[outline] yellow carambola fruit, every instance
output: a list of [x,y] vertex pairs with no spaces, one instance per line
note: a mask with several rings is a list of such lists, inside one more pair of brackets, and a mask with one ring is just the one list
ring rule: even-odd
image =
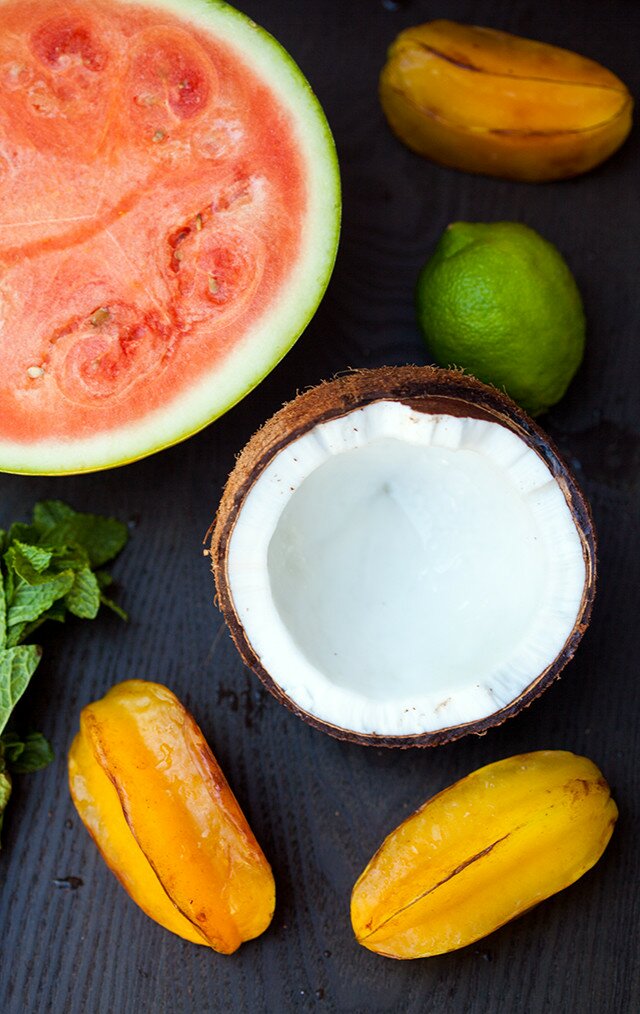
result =
[[403,30],[391,47],[380,80],[380,101],[392,129],[405,144],[430,159],[462,170],[532,182],[564,178],[584,173],[610,156],[622,143],[631,129],[633,101],[627,88],[614,74],[592,60],[560,48],[490,29],[441,20]]
[[106,861],[134,901],[154,920],[177,935],[227,954],[263,932],[271,921],[276,901],[273,874],[219,766],[194,719],[168,688],[154,682],[131,680],[116,685],[103,698],[83,708],[79,732],[69,752],[69,784],[75,807]]
[[590,760],[564,751],[542,751],[517,756],[485,766],[433,797],[388,836],[354,886],[351,904],[352,923],[358,941],[370,950],[394,958],[418,958],[444,953],[470,944],[577,880],[599,860],[611,836],[618,812],[602,774]]

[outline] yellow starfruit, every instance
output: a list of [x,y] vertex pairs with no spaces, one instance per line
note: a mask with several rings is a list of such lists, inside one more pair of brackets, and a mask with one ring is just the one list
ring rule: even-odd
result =
[[609,840],[617,817],[617,807],[598,768],[589,760],[564,751],[541,751],[517,756],[482,767],[432,798],[387,837],[358,880],[352,892],[351,919],[357,940],[372,951],[394,958],[415,958],[435,955],[461,948],[479,939],[577,880],[599,860]]
[[107,863],[136,903],[153,919],[179,936],[227,954],[264,931],[271,921],[276,900],[273,874],[218,764],[193,717],[167,687],[151,682],[131,679],[112,688],[104,698],[82,709],[80,728],[69,753],[69,784],[75,807]]
[[582,174],[606,159],[622,144],[631,128],[633,101],[627,88],[614,74],[592,60],[563,49],[496,30],[439,20],[404,30],[391,46],[380,80],[380,101],[391,128],[405,144],[430,159],[461,170],[532,182],[558,179]]

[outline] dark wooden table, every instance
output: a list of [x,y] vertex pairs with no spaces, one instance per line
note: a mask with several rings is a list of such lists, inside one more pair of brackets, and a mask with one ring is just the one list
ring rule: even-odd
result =
[[[298,1011],[418,1014],[629,1014],[640,1009],[638,942],[638,878],[640,733],[638,693],[640,427],[639,132],[610,162],[582,179],[540,187],[478,178],[429,165],[403,148],[389,133],[377,104],[376,83],[387,45],[402,27],[440,16],[490,25],[578,50],[604,63],[640,95],[640,8],[629,0],[599,4],[577,0],[554,4],[491,0],[393,3],[389,0],[246,0],[244,8],[281,40],[304,69],[325,108],[338,145],[344,183],[344,228],[336,269],[324,302],[299,344],[265,382],[227,416],[181,446],[130,466],[101,474],[56,479],[3,476],[0,525],[25,514],[37,498],[61,497],[79,509],[115,514],[131,523],[132,541],[114,569],[132,620],[127,626],[112,616],[43,631],[44,657],[23,710],[53,741],[57,761],[40,774],[17,780],[0,855],[0,1010],[5,1014],[165,1014]],[[563,678],[524,714],[482,737],[431,750],[383,751],[337,742],[303,724],[276,703],[244,668],[213,605],[214,586],[200,547],[235,455],[259,424],[296,391],[348,367],[427,361],[414,318],[412,295],[417,271],[449,221],[520,220],[537,229],[565,253],[584,296],[589,323],[586,361],[565,400],[542,420],[582,481],[593,507],[600,540],[600,580],[592,626]],[[429,795],[480,765],[521,751],[563,747],[589,756],[604,770],[620,807],[620,822],[603,860],[577,884],[475,946],[438,958],[400,964],[374,955],[355,944],[347,915],[351,885],[385,834]],[[230,958],[170,936],[139,911],[108,872],[73,809],[66,788],[65,757],[82,706],[128,676],[164,681],[192,707],[274,867],[279,901],[271,930]],[[54,881],[71,876],[83,881],[76,890],[57,887]]]

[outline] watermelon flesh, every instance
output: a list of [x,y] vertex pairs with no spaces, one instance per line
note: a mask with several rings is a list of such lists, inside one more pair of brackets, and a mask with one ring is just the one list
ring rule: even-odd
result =
[[201,3],[143,5],[87,0],[59,5],[38,0],[16,0],[0,5],[0,329],[3,352],[0,369],[0,467],[17,471],[77,471],[114,465],[171,444],[200,428],[248,391],[281,357],[310,319],[328,281],[337,243],[339,199],[335,154],[322,112],[297,68],[271,38],[227,6]]

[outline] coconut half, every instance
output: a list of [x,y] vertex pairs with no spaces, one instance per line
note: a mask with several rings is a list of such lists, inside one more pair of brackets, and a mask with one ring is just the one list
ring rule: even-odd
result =
[[281,702],[313,725],[333,735],[366,744],[397,746],[432,745],[495,726],[527,705],[547,687],[573,655],[589,619],[595,587],[595,534],[587,502],[549,439],[508,397],[468,376],[428,367],[399,367],[352,373],[304,393],[277,413],[247,444],[230,476],[214,524],[210,550],[220,606],[242,658]]

